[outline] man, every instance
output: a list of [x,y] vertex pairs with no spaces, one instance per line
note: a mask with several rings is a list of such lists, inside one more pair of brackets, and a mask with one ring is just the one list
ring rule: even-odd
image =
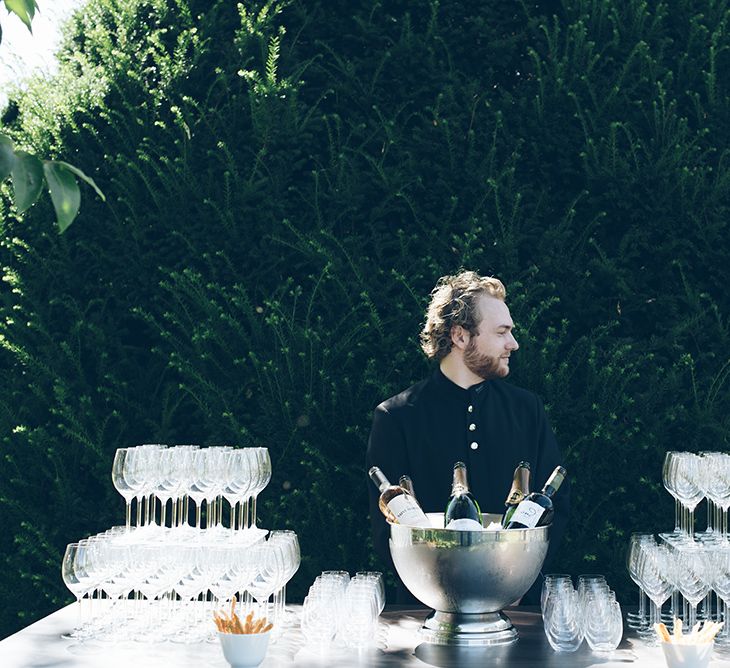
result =
[[[514,471],[519,461],[524,460],[531,463],[531,490],[540,489],[556,466],[562,464],[560,453],[540,399],[532,393],[504,381],[509,372],[510,357],[519,347],[513,332],[514,325],[505,301],[506,290],[497,278],[483,277],[472,271],[463,271],[457,275],[441,277],[432,293],[421,337],[421,346],[427,356],[439,363],[430,377],[382,403],[376,408],[366,456],[366,470],[376,464],[395,485],[402,474],[410,475],[420,504],[426,512],[443,512],[449,498],[454,462],[463,461],[467,467],[469,485],[483,512],[502,514]],[[370,483],[370,516],[375,549],[392,566],[388,545],[389,528],[378,507],[378,490]],[[555,510],[548,558],[559,542],[567,522],[569,503],[569,484],[564,484],[554,498]],[[538,603],[540,579],[522,602]],[[404,602],[410,598],[401,585],[398,598]]]

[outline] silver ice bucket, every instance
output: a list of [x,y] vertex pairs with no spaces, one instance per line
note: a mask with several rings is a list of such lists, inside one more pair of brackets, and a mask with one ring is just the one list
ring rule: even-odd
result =
[[[427,642],[442,645],[502,645],[517,641],[517,632],[501,609],[522,598],[538,576],[547,551],[550,527],[491,531],[455,531],[443,529],[443,513],[428,513],[433,529],[407,527],[391,523],[390,550],[398,575],[411,593],[424,604],[434,609],[421,630],[422,638]],[[501,520],[500,516],[484,514],[484,525]]]

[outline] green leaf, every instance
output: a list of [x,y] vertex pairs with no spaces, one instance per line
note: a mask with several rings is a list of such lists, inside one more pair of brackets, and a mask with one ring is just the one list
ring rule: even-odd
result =
[[13,165],[15,161],[14,144],[10,138],[0,133],[0,181],[2,181],[11,173]]
[[15,151],[15,159],[11,173],[14,189],[15,203],[19,213],[26,211],[39,198],[43,183],[43,169],[41,161],[35,156],[23,151]]
[[37,6],[36,0],[4,0],[6,6],[9,12],[16,14],[20,19],[28,28],[32,33],[32,28],[31,24],[34,17]]
[[91,177],[87,176],[83,171],[76,167],[68,163],[62,161],[58,161],[58,164],[62,165],[93,188],[98,195],[102,200],[102,201],[106,201],[105,195],[99,188]]
[[80,204],[80,190],[73,172],[69,169],[65,163],[53,161],[44,161],[43,169],[51,198],[55,210],[60,233],[64,232],[74,220],[78,212]]

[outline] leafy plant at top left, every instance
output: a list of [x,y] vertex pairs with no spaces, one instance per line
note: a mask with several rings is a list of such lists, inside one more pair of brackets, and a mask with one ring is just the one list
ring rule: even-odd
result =
[[[19,213],[23,213],[39,199],[45,181],[55,210],[59,232],[64,232],[76,218],[80,204],[80,192],[77,177],[91,185],[100,197],[105,201],[105,196],[92,179],[77,167],[62,161],[43,160],[28,152],[16,149],[11,138],[0,132],[0,183],[10,176],[12,181],[15,205]],[[8,12],[13,13],[32,31],[32,21],[38,6],[36,0],[3,0]],[[2,39],[2,30],[0,26],[0,43]]]

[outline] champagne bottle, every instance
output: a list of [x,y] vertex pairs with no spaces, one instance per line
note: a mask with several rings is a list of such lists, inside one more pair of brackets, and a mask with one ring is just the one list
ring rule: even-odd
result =
[[562,466],[557,466],[540,492],[533,492],[523,499],[516,509],[510,521],[505,527],[506,529],[527,528],[546,525],[550,523],[554,514],[552,498],[563,482],[567,472]]
[[530,464],[526,461],[520,461],[514,472],[512,486],[505,501],[506,509],[502,519],[502,527],[506,526],[510,520],[520,502],[530,493],[529,485],[530,473]]
[[459,530],[482,530],[482,515],[478,503],[468,488],[466,467],[463,462],[456,462],[454,466],[451,496],[444,515],[444,528]]
[[377,466],[373,466],[369,471],[369,476],[380,491],[379,506],[381,511],[390,522],[407,526],[427,528],[431,528],[431,523],[414,497],[409,494],[403,487],[391,484],[387,478]]
[[413,484],[412,479],[407,475],[405,474],[400,477],[399,482],[400,486],[408,492],[413,498],[417,500],[415,493]]

